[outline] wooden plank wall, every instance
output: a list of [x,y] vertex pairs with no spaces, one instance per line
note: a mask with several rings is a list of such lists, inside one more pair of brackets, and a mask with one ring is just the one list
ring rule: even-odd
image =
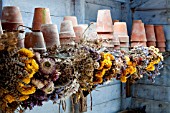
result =
[[[157,77],[156,78],[156,82],[154,83],[145,79],[139,81],[137,84],[133,85],[132,93],[131,108],[134,108],[146,106],[146,112],[149,113],[169,113],[170,111],[170,79],[169,75],[170,63],[170,58],[167,58],[164,63],[165,63],[165,65],[161,72],[161,75]],[[170,0],[131,0],[130,5],[130,6],[132,13],[132,19],[140,19],[146,24],[158,24],[164,25],[166,36],[168,36],[169,35],[168,30],[170,22],[169,18],[170,16]]]
[[[30,27],[32,26],[32,22],[34,10],[35,7],[46,7],[50,8],[51,18],[52,18],[52,22],[58,25],[58,29],[60,28],[60,24],[63,19],[64,16],[69,15],[76,15],[80,24],[93,22],[96,21],[97,14],[97,10],[102,9],[109,9],[111,10],[112,18],[121,20],[122,16],[121,7],[121,3],[125,3],[125,0],[73,0],[28,0],[19,0],[21,1],[15,0],[2,0],[2,6],[12,5],[20,7],[21,13],[22,11],[23,20],[25,25]],[[100,86],[94,91],[92,92],[93,98],[93,111],[90,111],[90,97],[88,97],[88,112],[86,113],[116,113],[120,110],[121,104],[121,83],[115,80],[114,81],[106,85]],[[58,105],[52,105],[51,101],[50,102],[44,103],[43,107],[36,107],[34,110],[30,111],[26,111],[26,113],[59,113],[58,109]],[[67,103],[67,109],[65,113],[66,113],[71,113],[70,101],[68,98]],[[62,110],[61,113],[64,113]],[[75,111],[78,112],[78,110]]]

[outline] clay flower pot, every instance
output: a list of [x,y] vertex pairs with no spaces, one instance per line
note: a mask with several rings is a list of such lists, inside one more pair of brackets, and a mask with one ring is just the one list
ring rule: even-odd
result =
[[102,44],[103,47],[112,48],[115,46],[111,43],[105,42],[105,40]]
[[99,39],[106,40],[104,39],[109,39],[113,40],[114,39],[113,34],[114,33],[97,33]]
[[131,42],[131,47],[138,46],[142,46],[147,47],[146,42]]
[[110,10],[98,10],[97,21],[97,26],[96,31],[99,32],[113,32],[112,21]]
[[158,48],[160,52],[165,52],[165,50],[166,52],[165,47],[160,47]]
[[119,20],[112,20],[113,24],[113,26],[115,22],[119,22]]
[[32,44],[32,37],[30,36],[32,32],[26,32],[25,35],[24,44],[25,48],[29,48],[33,47]]
[[156,42],[154,41],[147,41],[147,47],[153,46],[156,47]]
[[158,42],[165,42],[165,37],[164,30],[162,25],[157,25],[155,26],[154,26],[156,38],[157,43]]
[[137,22],[133,22],[132,30],[131,41],[147,41],[146,36],[144,25],[143,23]]
[[145,25],[145,28],[147,41],[156,41],[155,33],[154,29],[154,25]]
[[114,45],[114,49],[119,50],[120,49],[120,45]]
[[21,13],[19,7],[13,6],[5,6],[4,8],[3,6],[2,15],[2,26],[3,30],[14,31],[12,30],[17,30],[17,29],[19,25],[23,25],[23,22]]
[[165,42],[157,42],[156,46],[159,47],[166,47],[166,46]]
[[129,45],[129,42],[120,42],[120,47],[127,47],[128,49]]
[[72,23],[70,20],[65,20],[67,21],[64,21],[61,23],[59,36],[61,37],[59,38],[66,38],[75,37],[75,34]]
[[47,48],[52,47],[54,45],[60,46],[60,43],[58,30],[57,25],[53,24],[42,24],[41,27],[41,31],[43,34],[46,45]]
[[133,20],[133,23],[142,23],[142,20]]
[[120,45],[119,37],[118,36],[114,36],[113,40],[113,44],[116,45]]
[[74,38],[60,38],[60,43],[62,48],[62,46],[69,47],[74,46],[75,45]]
[[83,34],[86,29],[86,27],[82,25],[78,25],[73,27],[76,37],[75,38],[75,42],[78,43],[79,43],[82,38],[83,38]]
[[122,42],[129,42],[129,36],[122,36],[118,35],[119,41]]
[[70,20],[71,21],[73,26],[77,26],[78,25],[77,18],[76,16],[65,16],[63,20],[65,21],[66,20]]
[[42,32],[33,32],[29,35],[32,43],[32,47],[34,51],[42,52],[46,51],[46,47],[44,39]]
[[125,36],[129,35],[128,34],[127,31],[127,27],[126,22],[116,22],[115,21],[113,30],[114,36],[116,35]]
[[50,12],[49,8],[35,8],[34,13],[33,21],[32,26],[32,30],[35,31],[40,31],[41,27],[41,24],[51,24],[52,22],[51,21]]

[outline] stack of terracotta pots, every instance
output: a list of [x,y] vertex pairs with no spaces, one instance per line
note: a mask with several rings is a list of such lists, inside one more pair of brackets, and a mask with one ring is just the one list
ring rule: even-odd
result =
[[49,48],[55,45],[59,47],[60,46],[60,42],[59,38],[58,29],[56,24],[42,24],[41,27],[41,31],[43,34],[47,49],[48,48]]
[[155,26],[154,26],[156,38],[156,45],[158,49],[159,47],[160,52],[165,52],[165,48],[166,46],[165,41],[166,43],[165,37],[164,30],[162,25],[157,25]]
[[[3,6],[2,15],[2,28],[1,27],[0,25],[0,34],[4,33],[3,32],[2,29],[5,30],[5,31],[10,32],[17,32],[18,30],[22,30],[19,28],[23,28],[19,26],[24,24],[23,23],[23,22],[21,13],[19,7],[13,6],[5,6],[4,8]],[[20,47],[24,47],[24,39],[25,37],[23,32],[20,32],[18,33],[17,34],[18,41],[17,46]]]
[[145,30],[144,26],[144,22],[143,24],[141,20],[134,20],[133,23],[132,27],[131,40],[131,47],[138,46],[142,46],[146,47],[147,46],[146,43],[147,42]]
[[121,50],[123,50],[128,51],[129,49],[129,36],[128,35],[126,22],[115,22],[114,25],[114,30],[113,35],[114,33],[114,39],[118,40],[114,42],[116,43],[113,45],[116,45],[117,49],[121,48]]
[[76,36],[75,35],[74,29],[73,28],[72,21],[68,20],[66,20],[62,22],[60,28],[60,34],[59,32],[60,42],[61,46],[70,47],[70,46],[74,46],[75,44],[75,42],[74,41]]
[[154,28],[154,25],[145,25],[146,36],[147,40],[147,45],[148,47],[152,46],[156,47],[156,40]]
[[13,6],[5,6],[4,8],[3,6],[2,15],[2,26],[3,30],[8,31],[14,31],[18,30],[18,27],[19,25],[23,25],[23,22],[21,13],[19,7]]
[[78,25],[73,27],[76,37],[75,36],[75,41],[76,43],[80,43],[80,42],[83,38],[84,36],[83,35],[88,26],[87,24],[81,24],[83,25]]
[[[110,10],[98,10],[97,20],[97,24],[96,29],[98,36],[102,41],[103,39],[103,46],[106,47],[114,49],[112,48],[114,48],[114,44],[112,43],[113,41],[113,28],[111,15]],[[108,41],[109,39],[109,43]]]
[[40,31],[41,29],[41,25],[44,24],[51,24],[52,22],[51,21],[50,12],[49,8],[35,8],[34,13],[33,21],[32,26],[32,30],[35,31]]

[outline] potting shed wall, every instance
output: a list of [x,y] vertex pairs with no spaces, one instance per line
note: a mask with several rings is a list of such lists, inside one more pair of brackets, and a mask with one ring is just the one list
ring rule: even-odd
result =
[[[17,6],[20,8],[25,26],[32,27],[32,22],[34,10],[35,7],[46,7],[50,9],[51,16],[53,24],[57,24],[60,30],[60,24],[63,20],[63,16],[73,15],[77,16],[78,20],[80,24],[93,22],[96,21],[97,15],[97,11],[100,9],[111,9],[112,20],[116,19],[127,22],[129,35],[130,35],[131,31],[132,19],[140,19],[146,24],[163,24],[165,29],[166,37],[170,39],[170,35],[168,34],[170,19],[170,0],[110,0],[47,0],[1,0],[1,7],[10,5],[13,6]],[[92,92],[93,100],[93,111],[90,111],[90,97],[88,97],[88,113],[116,113],[127,108],[131,108],[142,107],[146,105],[146,109],[147,113],[170,113],[170,77],[168,77],[169,68],[170,60],[168,57],[165,61],[166,64],[164,68],[161,72],[161,75],[156,78],[156,82],[153,84],[149,81],[144,79],[139,81],[138,83],[132,86],[132,97],[129,98],[125,98],[125,93],[124,84],[121,88],[121,83],[115,80],[109,84],[100,86]],[[35,107],[32,111],[27,110],[26,113],[58,113],[59,111],[58,105],[53,105],[52,102],[47,102],[41,107]],[[66,113],[71,113],[71,106],[69,98],[67,101],[67,106]],[[62,110],[61,113],[64,113]]]
[[[73,0],[24,0],[1,0],[1,3],[2,7],[5,6],[17,6],[20,8],[25,26],[27,26],[32,27],[32,23],[34,12],[34,8],[37,7],[45,7],[50,9],[51,16],[52,20],[52,23],[57,24],[58,28],[59,29],[60,29],[60,25],[63,20],[63,17],[66,16],[73,15],[77,16],[79,24],[94,22],[96,22],[97,16],[97,11],[100,9],[110,9],[111,11],[112,19],[116,19],[121,20],[122,17],[121,4],[125,2],[125,0]],[[94,91],[92,92],[93,100],[93,111],[90,111],[90,97],[88,97],[88,113],[115,113],[121,110],[121,85],[119,81],[114,80],[113,82],[103,86],[99,87]],[[58,113],[59,109],[58,104],[53,105],[53,103],[51,102],[48,102],[44,103],[43,107],[36,107],[32,110],[31,111],[27,110],[26,113]],[[67,108],[65,113],[71,113],[71,108],[70,101],[68,98],[67,103]],[[64,113],[64,111],[61,111],[61,113]],[[77,111],[78,113],[78,108]]]

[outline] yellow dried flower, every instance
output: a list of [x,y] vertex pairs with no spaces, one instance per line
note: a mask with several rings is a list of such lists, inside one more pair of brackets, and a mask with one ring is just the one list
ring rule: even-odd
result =
[[158,59],[153,61],[154,64],[158,64],[160,62],[160,58],[158,58]]
[[9,103],[11,103],[15,101],[15,99],[11,94],[10,96],[9,94],[5,96],[4,100]]
[[19,50],[19,54],[23,55],[29,58],[32,58],[34,56],[33,52],[25,48],[23,48]]
[[20,87],[18,85],[17,89],[21,94],[25,95],[29,95],[35,93],[36,89],[34,86],[28,87],[24,87],[26,86]]
[[19,97],[19,101],[24,101],[28,99],[30,97],[26,95]]
[[149,62],[151,63],[145,68],[147,71],[154,71],[155,69],[154,63],[153,62]]
[[27,78],[22,79],[22,82],[26,83],[24,84],[29,84],[31,80],[29,77],[25,77]]
[[33,59],[31,63],[34,70],[37,72],[39,68],[39,66],[35,60]]
[[127,80],[126,76],[121,76],[121,79],[120,79],[122,83],[126,83],[127,81]]
[[104,75],[106,71],[104,68],[103,70],[96,73],[95,76],[97,77],[101,77],[101,79]]

